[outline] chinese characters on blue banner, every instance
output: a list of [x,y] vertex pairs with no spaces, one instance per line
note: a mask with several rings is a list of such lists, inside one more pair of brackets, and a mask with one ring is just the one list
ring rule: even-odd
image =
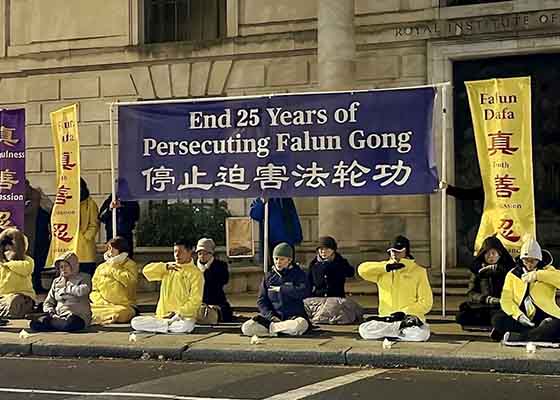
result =
[[200,102],[124,105],[119,108],[119,175],[129,186],[120,195],[124,200],[205,197],[250,197],[267,195],[271,197],[408,194],[432,193],[436,190],[438,180],[433,153],[432,123],[435,88],[417,89],[293,95]]

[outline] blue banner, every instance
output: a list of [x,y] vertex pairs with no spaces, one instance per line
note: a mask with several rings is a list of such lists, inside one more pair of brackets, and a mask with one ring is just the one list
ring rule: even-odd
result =
[[414,89],[290,95],[220,100],[201,100],[196,102],[123,105],[119,107],[119,196],[124,200],[142,199],[255,197],[338,196],[423,194],[436,191],[438,180],[433,151],[432,117],[436,90],[431,87]]

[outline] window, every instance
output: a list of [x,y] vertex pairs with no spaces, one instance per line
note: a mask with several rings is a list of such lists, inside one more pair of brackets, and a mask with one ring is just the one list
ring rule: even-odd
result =
[[440,7],[447,6],[457,6],[468,5],[483,4],[499,2],[504,1],[505,0],[440,0]]
[[210,40],[225,37],[226,17],[226,0],[144,0],[145,43],[153,43],[183,41],[199,41]]

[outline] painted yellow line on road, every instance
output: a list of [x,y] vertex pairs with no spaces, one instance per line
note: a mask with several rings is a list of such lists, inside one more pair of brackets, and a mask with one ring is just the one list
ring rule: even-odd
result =
[[383,373],[387,371],[386,369],[364,369],[356,372],[319,382],[286,392],[269,397],[262,400],[299,400],[316,394],[322,392],[334,389],[357,381],[375,376]]

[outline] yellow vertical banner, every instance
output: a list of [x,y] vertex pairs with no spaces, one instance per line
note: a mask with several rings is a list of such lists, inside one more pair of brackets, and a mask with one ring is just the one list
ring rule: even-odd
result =
[[52,211],[51,222],[52,238],[48,265],[52,265],[53,260],[62,254],[68,251],[76,252],[79,232],[80,196],[80,152],[77,119],[77,105],[75,104],[50,113],[57,178],[57,185],[55,203]]
[[483,213],[475,244],[475,253],[479,250],[483,240],[490,235],[496,234],[511,254],[515,256],[519,254],[524,234],[531,234],[534,238],[536,234],[534,204],[531,123],[531,84],[530,77],[494,79],[466,82],[480,169],[485,197]]

